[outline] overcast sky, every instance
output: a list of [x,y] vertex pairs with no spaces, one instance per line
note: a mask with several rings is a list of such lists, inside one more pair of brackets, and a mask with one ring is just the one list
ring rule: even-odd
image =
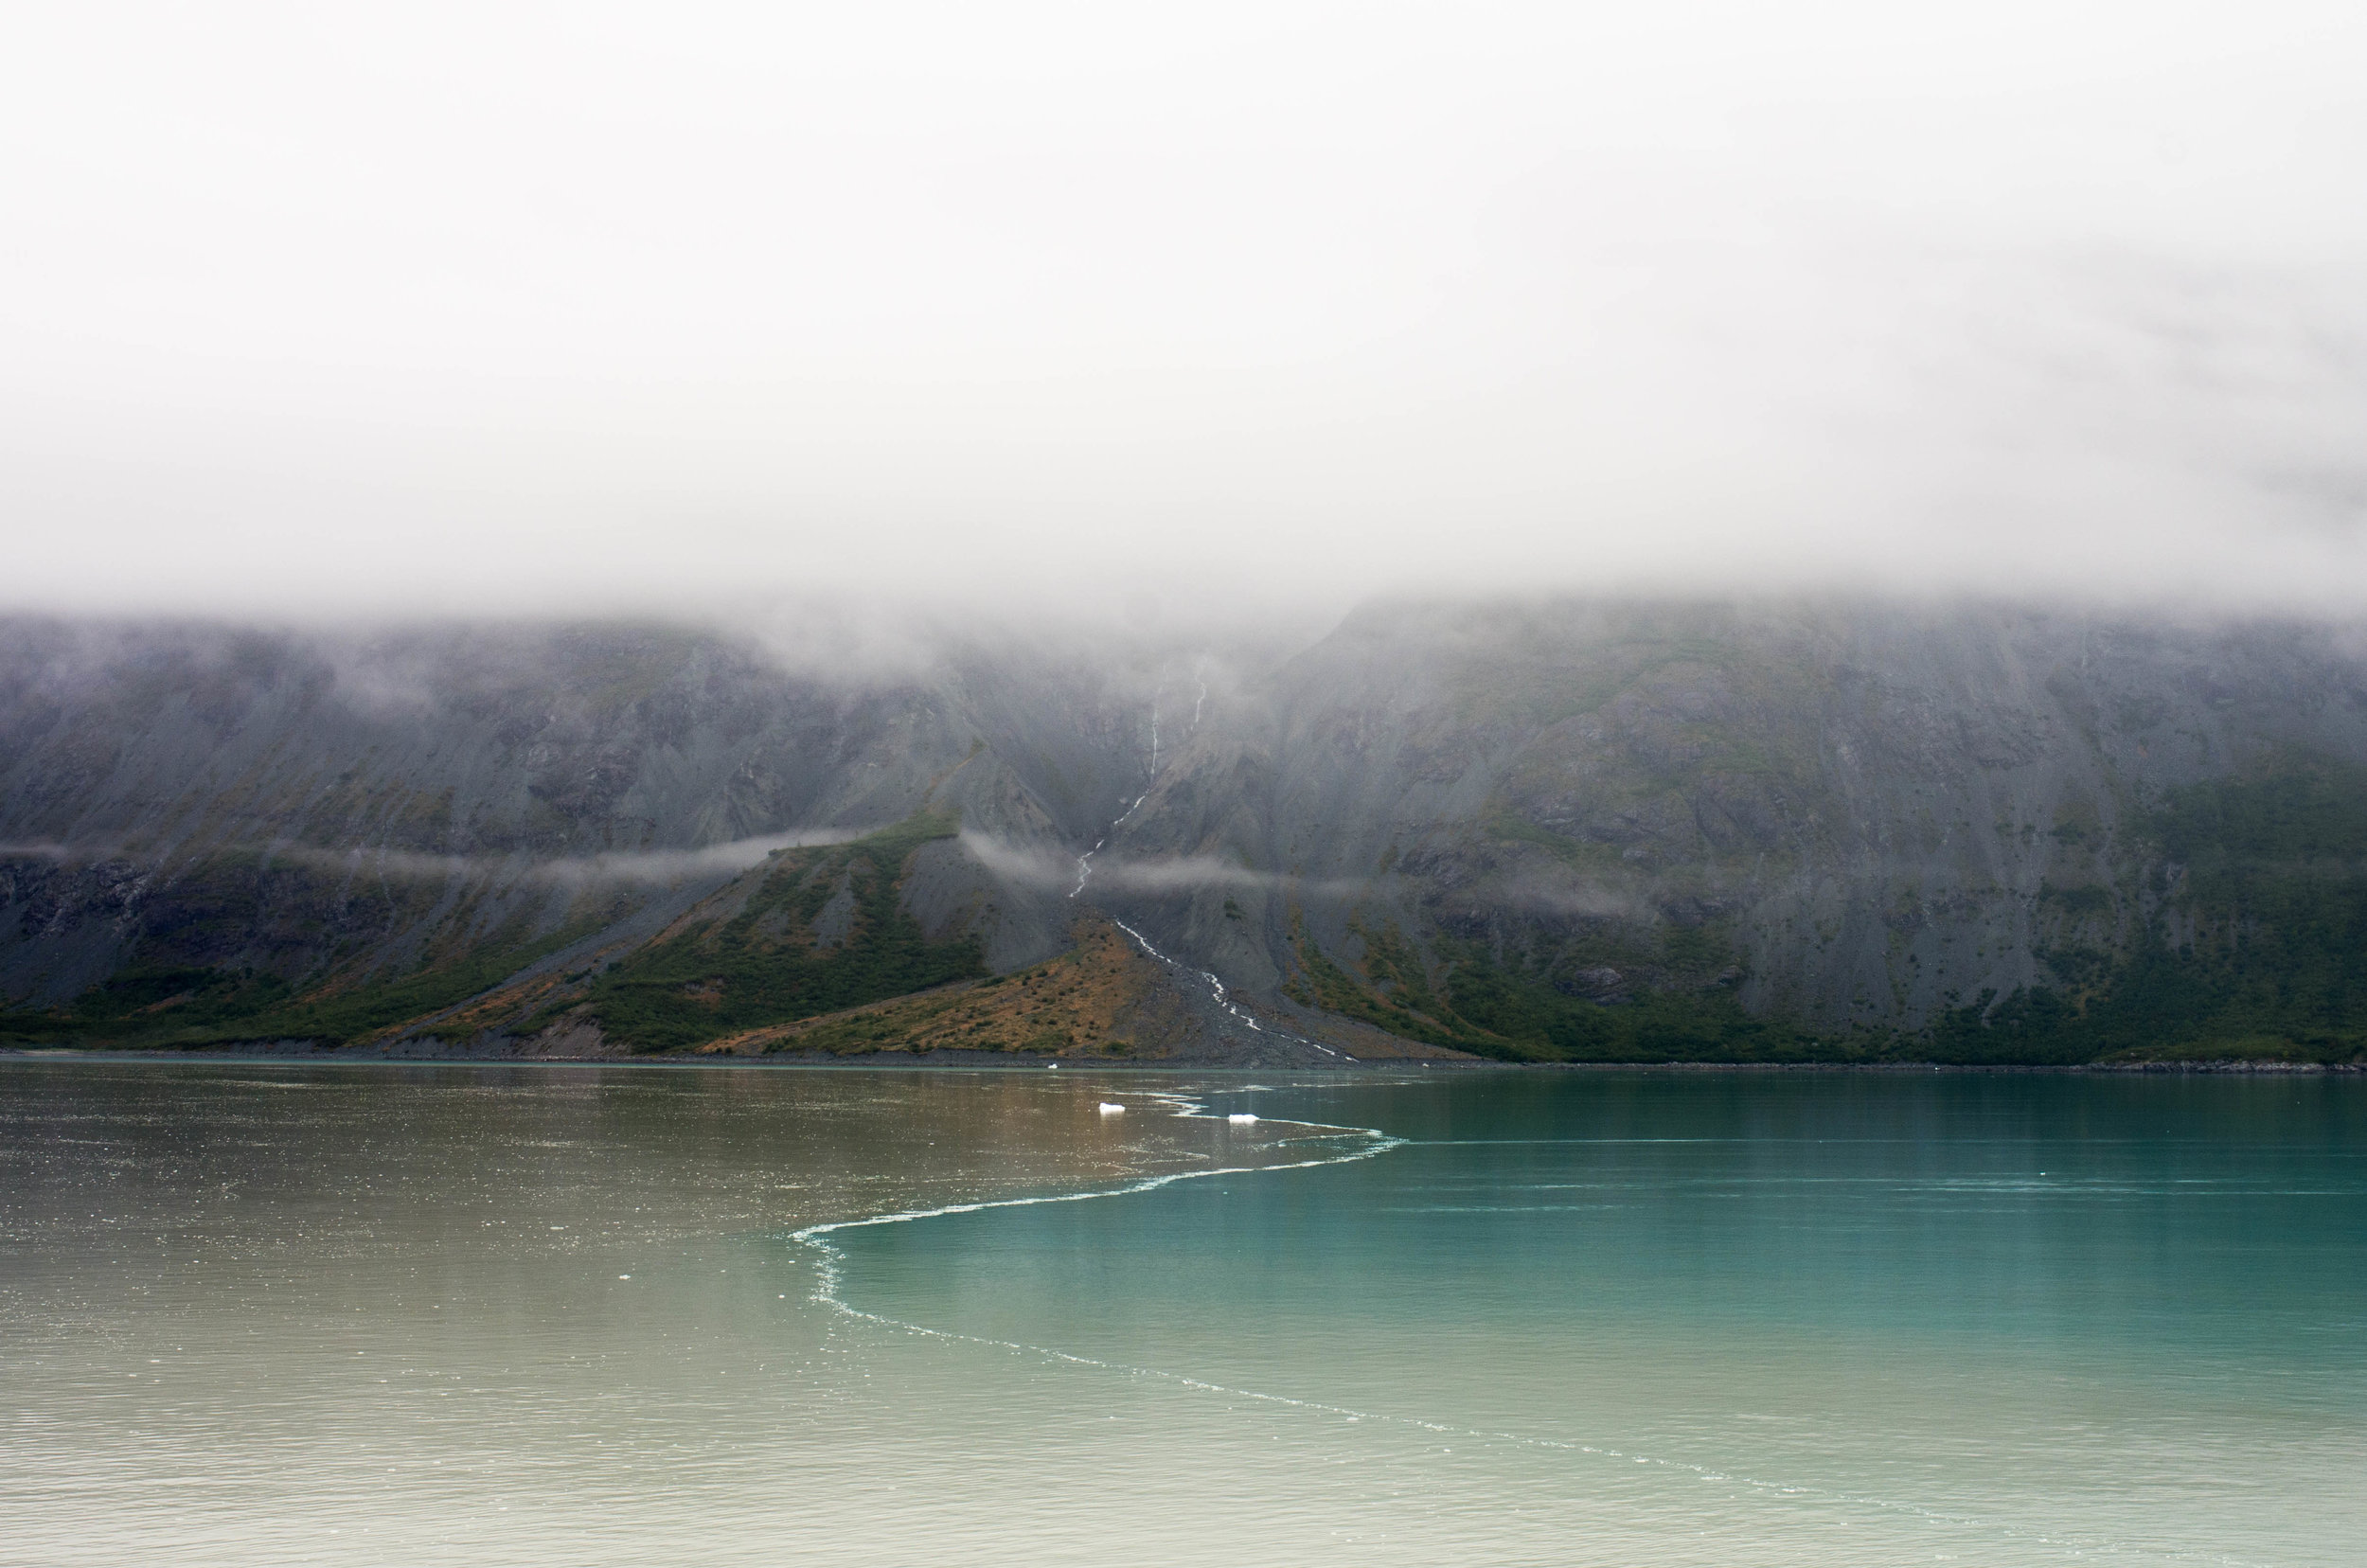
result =
[[1404,587],[1889,585],[2345,609],[2367,600],[2367,15],[2360,5],[1307,5],[250,6],[19,7],[0,62],[0,603],[247,613],[680,608],[829,587],[1091,604],[1130,597],[1336,599]]

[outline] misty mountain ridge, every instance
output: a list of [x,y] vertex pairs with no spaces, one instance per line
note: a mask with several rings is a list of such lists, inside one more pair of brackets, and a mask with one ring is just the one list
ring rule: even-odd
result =
[[1041,637],[942,630],[878,663],[793,659],[731,632],[643,624],[415,628],[358,636],[194,625],[140,628],[27,618],[0,624],[0,1038],[29,1045],[253,1046],[544,1055],[921,1052],[1290,1063],[1463,1054],[1509,1060],[2078,1061],[2234,1058],[2352,1062],[2367,1041],[2367,647],[2340,629],[2296,622],[2191,624],[2027,607],[1575,600],[1372,604],[1317,636],[1198,640],[1181,628]]

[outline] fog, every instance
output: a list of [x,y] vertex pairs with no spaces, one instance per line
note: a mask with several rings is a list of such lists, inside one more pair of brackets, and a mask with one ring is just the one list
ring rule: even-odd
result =
[[1159,894],[1213,887],[1247,891],[1287,890],[1293,893],[1342,894],[1360,890],[1361,883],[1326,882],[1264,871],[1208,855],[1135,856],[1095,849],[1087,876],[1077,856],[967,829],[959,836],[966,851],[1005,883],[1077,897],[1090,886],[1096,893],[1112,890]]
[[[584,856],[427,854],[371,846],[336,852],[298,843],[262,842],[205,845],[205,853],[244,853],[317,871],[345,874],[363,881],[440,882],[459,878],[511,880],[578,888],[613,884],[668,885],[689,879],[725,877],[750,870],[783,849],[847,844],[863,836],[866,829],[818,827],[734,840],[687,850],[614,851]],[[0,843],[0,857],[73,864],[147,852],[147,846],[101,842],[79,843],[45,842]]]
[[818,594],[1091,615],[1132,606],[1322,607],[1406,591],[1849,589],[2048,595],[2193,607],[2346,612],[2367,590],[2367,20],[2355,6],[1963,7],[41,7],[14,18],[0,67],[0,607],[288,615],[711,612]]

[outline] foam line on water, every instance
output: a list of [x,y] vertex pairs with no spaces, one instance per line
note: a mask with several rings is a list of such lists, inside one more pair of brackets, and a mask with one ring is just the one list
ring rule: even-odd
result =
[[[933,1327],[861,1310],[843,1297],[845,1254],[827,1238],[840,1232],[947,1218],[992,1210],[1124,1198],[1185,1181],[1307,1170],[1368,1160],[1415,1142],[1374,1129],[1273,1117],[1258,1125],[1309,1128],[1314,1135],[1284,1142],[1356,1136],[1371,1140],[1362,1147],[1323,1158],[1275,1164],[1168,1172],[1112,1187],[942,1205],[811,1225],[792,1233],[790,1239],[814,1250],[818,1257],[816,1285],[809,1299],[844,1317],[915,1335],[1037,1357],[1054,1363],[1164,1381],[1188,1390],[1351,1420],[1375,1423],[1473,1441],[1624,1461],[1692,1475],[1702,1482],[1740,1487],[1770,1499],[1797,1499],[1883,1513],[1949,1529],[1986,1532],[2016,1542],[2059,1548],[2062,1552],[2144,1561],[2210,1563],[2224,1568],[2271,1568],[2270,1564],[2215,1553],[2153,1547],[2003,1523],[1911,1503],[1760,1478],[1604,1444],[1555,1439],[1344,1406],[1215,1382],[1161,1369],[1112,1362],[1059,1349]],[[1180,1119],[1216,1119],[1204,1102],[1181,1094],[1156,1093],[1140,1097],[1169,1106]]]
[[[792,1233],[790,1240],[819,1249],[825,1256],[825,1272],[812,1299],[834,1310],[868,1318],[871,1314],[858,1312],[836,1296],[836,1249],[824,1238],[840,1231],[882,1226],[997,1209],[1113,1199],[1153,1190],[1181,1181],[1319,1167],[1368,1159],[1400,1146],[1405,1141],[1378,1130],[1287,1118],[1265,1118],[1259,1126],[1294,1126],[1308,1129],[1321,1138],[1355,1136],[1371,1140],[1366,1146],[1328,1157],[1264,1166],[1224,1167],[1169,1172],[1112,1187],[945,1205],[815,1224]],[[1178,1118],[1213,1119],[1203,1102],[1177,1093],[1160,1092],[1139,1097],[1169,1107]]]

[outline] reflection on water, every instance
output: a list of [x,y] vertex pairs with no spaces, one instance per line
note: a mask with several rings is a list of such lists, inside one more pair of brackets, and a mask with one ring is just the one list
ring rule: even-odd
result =
[[[1503,1563],[2350,1562],[2367,1533],[2367,1084],[2334,1080],[1458,1074],[1298,1081],[1138,1075],[502,1067],[383,1068],[22,1062],[0,1069],[0,1556],[27,1563],[1218,1562]],[[952,1206],[962,1212],[833,1230],[835,1222]]]

